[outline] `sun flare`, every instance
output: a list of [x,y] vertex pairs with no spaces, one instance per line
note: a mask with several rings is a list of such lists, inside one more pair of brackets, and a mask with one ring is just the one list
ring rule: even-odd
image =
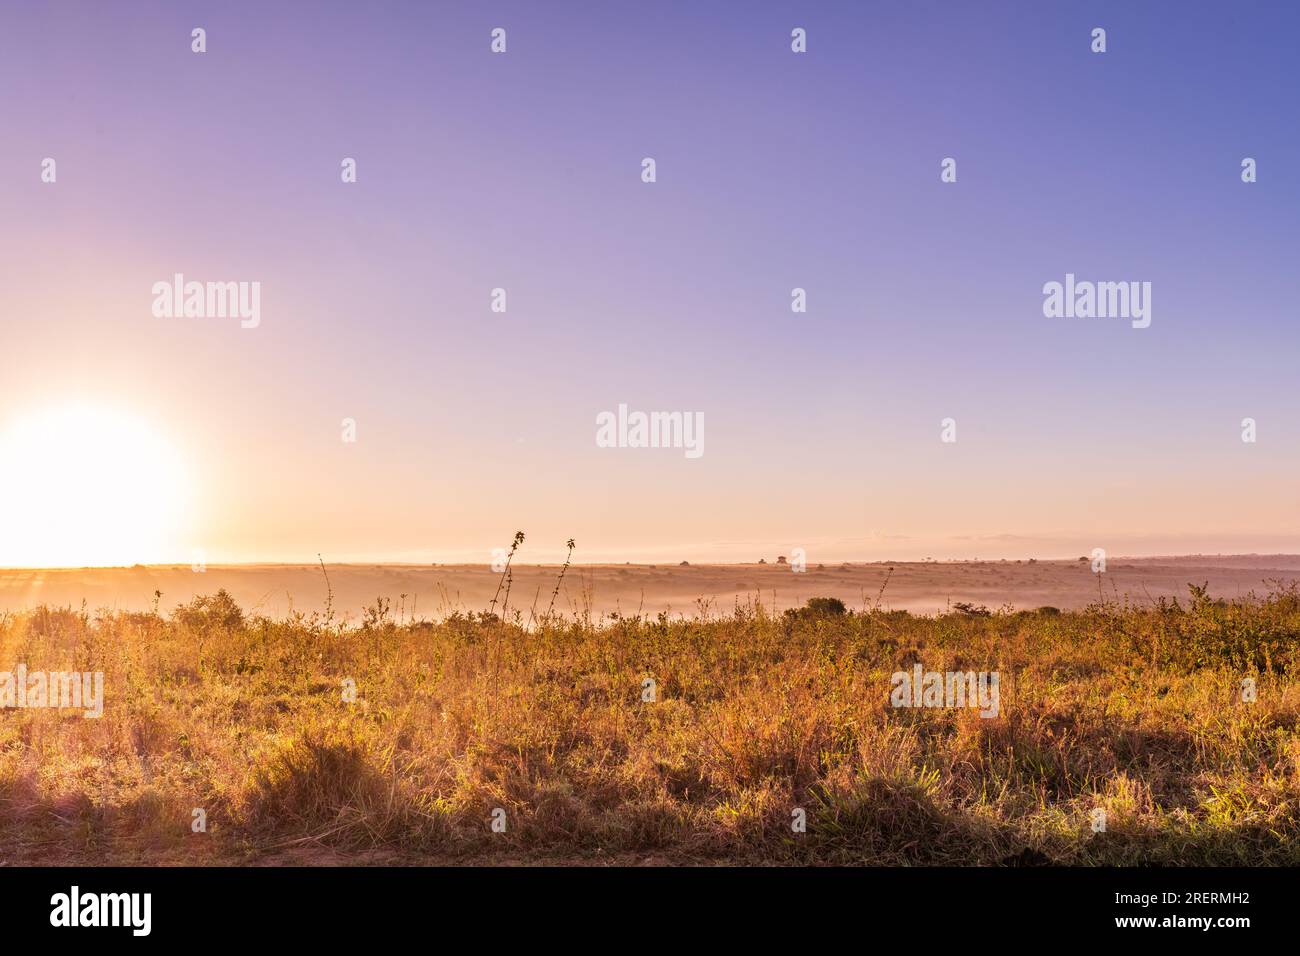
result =
[[137,417],[114,410],[88,406],[71,406],[25,415],[0,427],[0,566],[75,567],[160,562],[184,553],[179,526],[184,516],[187,484],[180,455],[163,433]]

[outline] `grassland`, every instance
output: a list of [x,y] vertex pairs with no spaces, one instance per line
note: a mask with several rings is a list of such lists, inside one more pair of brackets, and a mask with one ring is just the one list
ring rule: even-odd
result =
[[[324,615],[273,620],[247,615],[223,592],[165,613],[44,609],[0,616],[0,669],[104,671],[105,703],[100,720],[48,709],[0,710],[0,863],[559,862],[926,864],[1300,864],[1300,594],[1280,585],[1273,593],[1224,602],[1193,589],[1188,599],[1137,607],[1103,603],[1080,611],[964,612],[924,618],[897,611],[771,613],[752,602],[722,616],[550,620],[530,628],[487,614],[456,614],[437,622],[399,620],[379,601],[359,626],[340,627]],[[1001,676],[1001,712],[991,719],[965,708],[891,708],[890,674],[919,662],[928,670],[997,671]],[[806,811],[806,833],[792,832],[793,809]],[[1092,829],[1095,808],[1106,810],[1105,832]],[[206,814],[206,832],[193,832],[196,807]],[[1256,700],[1242,700],[1246,678],[1255,681]],[[505,832],[490,827],[496,809],[504,810]],[[655,682],[655,700],[642,699],[647,678]]]

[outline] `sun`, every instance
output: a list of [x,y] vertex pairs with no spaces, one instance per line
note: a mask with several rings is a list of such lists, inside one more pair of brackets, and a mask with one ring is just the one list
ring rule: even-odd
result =
[[186,552],[179,536],[186,513],[189,486],[180,454],[163,432],[127,412],[81,404],[25,415],[0,427],[0,566],[41,567],[80,567],[158,563]]

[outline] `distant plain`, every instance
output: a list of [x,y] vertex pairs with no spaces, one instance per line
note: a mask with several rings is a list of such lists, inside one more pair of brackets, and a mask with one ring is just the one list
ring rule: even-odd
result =
[[[702,600],[711,612],[729,613],[737,604],[758,603],[777,611],[802,605],[811,596],[837,597],[853,610],[875,606],[924,614],[942,613],[957,602],[1020,609],[1053,606],[1064,610],[1085,607],[1100,597],[1148,606],[1162,597],[1184,597],[1188,584],[1208,585],[1211,596],[1230,599],[1270,590],[1268,582],[1300,579],[1300,555],[1254,555],[1109,558],[1104,575],[1093,574],[1088,561],[1056,560],[843,563],[809,559],[805,573],[795,573],[773,553],[764,564],[573,564],[565,578],[555,609],[570,614],[671,616],[698,617]],[[141,611],[152,609],[157,599],[161,611],[222,588],[251,613],[280,618],[292,611],[322,611],[327,600],[326,573],[332,590],[334,612],[355,622],[379,597],[391,601],[394,615],[435,620],[454,612],[487,609],[502,577],[487,565],[329,564],[324,574],[320,565],[296,564],[208,566],[202,574],[187,566],[75,569],[0,569],[0,610],[18,610],[44,605]],[[545,610],[558,573],[558,565],[514,565],[508,608],[521,610],[526,620],[535,603]]]

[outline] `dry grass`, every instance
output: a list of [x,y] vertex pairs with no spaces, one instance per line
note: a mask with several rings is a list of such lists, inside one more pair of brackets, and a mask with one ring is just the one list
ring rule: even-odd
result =
[[[0,863],[272,863],[292,853],[334,861],[607,861],[931,864],[1065,863],[1300,864],[1300,598],[1284,588],[1266,597],[1224,604],[1196,592],[1187,604],[916,618],[901,612],[770,614],[753,604],[709,621],[615,619],[600,627],[568,620],[530,631],[485,615],[398,626],[380,605],[359,629],[343,630],[320,619],[251,620],[221,595],[166,615],[42,609],[0,621],[0,669],[103,670],[105,713],[98,721],[44,709],[0,711]],[[988,670],[1001,674],[1001,712],[989,720],[970,710],[890,708],[890,674],[918,661],[929,670]],[[207,810],[207,833],[191,833],[193,807]],[[1089,811],[1106,808],[1107,831],[1092,832]],[[1255,678],[1259,700],[1242,702],[1240,683]],[[791,832],[793,808],[807,813],[807,833]],[[495,808],[505,809],[505,833],[489,828]],[[642,702],[644,679],[655,679],[657,701]],[[356,702],[343,700],[346,679],[356,681]]]

